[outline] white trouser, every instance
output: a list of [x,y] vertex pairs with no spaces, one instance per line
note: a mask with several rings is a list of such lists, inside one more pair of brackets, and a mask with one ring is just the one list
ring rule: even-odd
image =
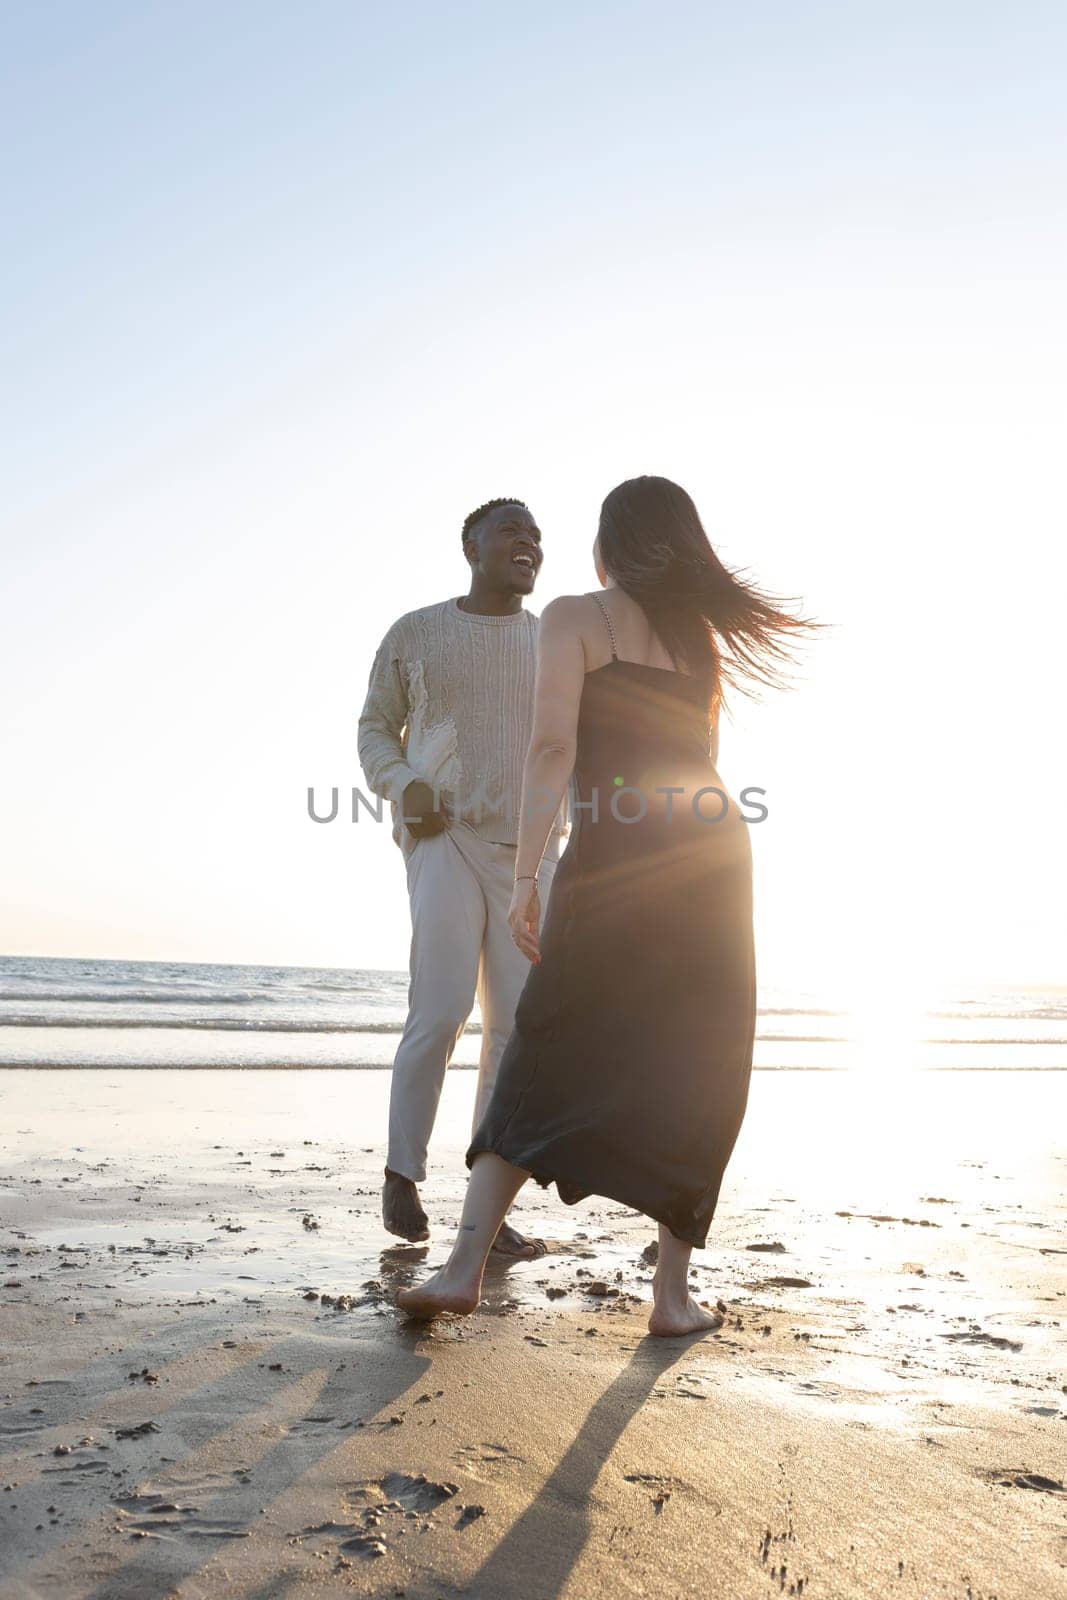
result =
[[[515,944],[506,921],[514,883],[515,847],[485,840],[460,821],[431,837],[405,842],[412,929],[408,1014],[392,1072],[387,1166],[418,1183],[425,1179],[427,1151],[447,1067],[477,998],[483,1027],[472,1128],[476,1127],[488,1102],[530,964]],[[550,838],[537,875],[542,921],[560,848],[557,835]]]

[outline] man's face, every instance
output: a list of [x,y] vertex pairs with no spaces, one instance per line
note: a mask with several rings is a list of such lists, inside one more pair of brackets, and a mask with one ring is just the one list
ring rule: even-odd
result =
[[479,572],[496,590],[528,596],[533,590],[543,557],[540,530],[529,511],[514,505],[503,505],[490,511],[471,529],[464,547],[472,566],[472,573]]

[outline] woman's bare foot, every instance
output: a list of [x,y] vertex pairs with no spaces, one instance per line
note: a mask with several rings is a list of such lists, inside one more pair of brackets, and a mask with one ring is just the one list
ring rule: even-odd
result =
[[443,1313],[468,1315],[474,1311],[479,1303],[481,1286],[480,1273],[476,1279],[451,1273],[446,1265],[420,1285],[398,1290],[396,1305],[407,1314],[421,1320],[429,1320]]
[[501,1225],[491,1249],[491,1254],[505,1259],[533,1259],[548,1253],[544,1240],[527,1238],[506,1222]]
[[428,1218],[422,1207],[415,1182],[400,1174],[392,1172],[387,1166],[385,1183],[383,1187],[383,1223],[388,1232],[412,1242],[418,1242],[429,1238]]
[[650,1334],[661,1337],[679,1337],[696,1333],[705,1333],[722,1327],[724,1319],[720,1312],[707,1308],[696,1300],[691,1294],[683,1301],[659,1302],[654,1304],[648,1324]]

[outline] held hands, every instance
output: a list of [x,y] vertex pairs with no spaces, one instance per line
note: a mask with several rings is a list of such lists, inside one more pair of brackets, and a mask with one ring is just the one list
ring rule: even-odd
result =
[[540,909],[537,882],[528,878],[516,880],[507,916],[508,926],[518,947],[531,963],[536,964],[540,962],[539,939]]
[[450,808],[441,796],[437,796],[439,804],[435,807],[435,792],[432,785],[421,780],[414,780],[405,787],[402,798],[402,817],[410,835],[416,839],[431,837],[443,831],[452,819]]

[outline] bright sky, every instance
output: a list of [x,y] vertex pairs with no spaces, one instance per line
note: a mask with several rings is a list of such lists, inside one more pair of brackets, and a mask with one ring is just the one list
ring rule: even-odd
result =
[[5,475],[1,951],[402,968],[409,925],[401,859],[384,826],[310,823],[305,791],[361,783],[354,736],[372,654],[396,614],[467,590],[458,529],[468,509],[499,493],[526,498],[543,528],[546,558],[533,605],[595,584],[590,557],[600,499],[622,477],[663,472],[689,488],[721,553],[836,626],[809,654],[804,683],[723,727],[721,767],[730,786],[763,785],[771,815],[755,832],[761,975],[769,982],[913,985],[959,977],[1063,982],[1067,972],[1062,796],[1067,120],[1062,86],[1067,14],[1057,3],[602,4],[111,3],[6,5],[2,26]]

